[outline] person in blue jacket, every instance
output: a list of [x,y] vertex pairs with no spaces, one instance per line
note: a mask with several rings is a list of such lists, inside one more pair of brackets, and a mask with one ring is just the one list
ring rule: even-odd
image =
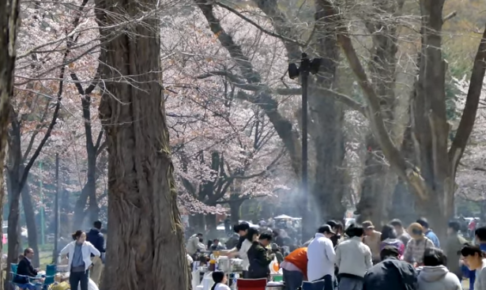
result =
[[[106,252],[104,247],[105,243],[104,236],[101,232],[102,225],[101,221],[95,221],[93,224],[93,228],[88,232],[86,240],[91,243],[102,255]],[[92,256],[92,260],[93,266],[90,272],[90,279],[97,285],[99,285],[101,274],[104,267],[102,260],[98,257]]]
[[[480,227],[475,230],[475,234],[476,242],[479,246],[482,251],[486,253],[486,227]],[[475,271],[471,271],[465,266],[467,265],[462,265],[462,267],[463,273],[466,278],[469,277],[470,281],[469,286],[470,284],[470,290],[474,290],[475,278],[476,278]]]
[[416,222],[422,226],[425,232],[425,236],[432,241],[434,245],[436,248],[440,248],[440,242],[436,234],[430,229],[429,224],[426,218],[423,217],[419,219]]

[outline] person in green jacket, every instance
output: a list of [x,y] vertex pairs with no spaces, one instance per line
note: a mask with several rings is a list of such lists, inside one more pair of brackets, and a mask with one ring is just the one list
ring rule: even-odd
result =
[[460,226],[459,222],[455,221],[448,222],[448,235],[445,248],[445,252],[447,257],[447,266],[448,270],[458,276],[459,280],[462,281],[462,273],[459,261],[460,261],[461,257],[460,252],[464,245],[468,243],[466,239],[459,234]]

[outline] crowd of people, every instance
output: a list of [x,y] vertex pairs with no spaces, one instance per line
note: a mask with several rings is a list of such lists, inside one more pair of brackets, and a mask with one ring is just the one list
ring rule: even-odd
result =
[[[239,238],[237,244],[228,250],[218,241],[214,241],[216,246],[210,249],[220,251],[222,255],[237,256],[243,260],[243,278],[269,278],[270,274],[269,264],[278,254],[286,290],[298,290],[304,281],[324,281],[325,289],[354,290],[458,290],[463,289],[462,283],[463,279],[469,279],[470,290],[486,290],[486,261],[483,253],[486,249],[486,227],[479,227],[474,230],[474,242],[468,242],[461,232],[461,221],[452,221],[448,223],[448,238],[441,242],[424,217],[405,228],[400,220],[395,219],[383,226],[379,232],[369,220],[359,224],[353,223],[343,230],[342,223],[331,220],[319,228],[314,237],[299,247],[290,246],[290,252],[282,251],[274,242],[278,236],[272,231],[260,231],[243,222],[233,227]],[[202,243],[203,234],[196,234],[188,240],[188,255],[195,255],[199,250],[208,248]]]
[[[72,234],[72,241],[63,247],[60,253],[61,258],[67,260],[69,275],[69,286],[71,290],[76,290],[80,287],[80,290],[97,289],[99,284],[104,266],[105,238],[102,232],[102,224],[99,220],[93,223],[93,228],[87,233],[79,230]],[[32,260],[34,256],[34,252],[31,248],[27,248],[19,258],[19,261],[16,274],[13,278],[13,282],[18,285],[22,285],[24,289],[37,290],[42,284],[43,278],[38,276],[38,270],[32,266]]]

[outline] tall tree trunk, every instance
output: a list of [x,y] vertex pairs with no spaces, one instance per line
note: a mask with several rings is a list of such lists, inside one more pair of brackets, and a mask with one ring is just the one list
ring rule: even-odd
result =
[[359,221],[371,220],[377,227],[387,222],[389,209],[391,206],[391,202],[394,188],[397,182],[396,175],[390,172],[388,165],[385,164],[383,158],[375,155],[381,155],[377,144],[373,136],[367,134],[366,142],[368,151],[366,156],[364,174],[363,172],[364,179],[362,185],[360,199],[355,212],[359,215]]
[[242,200],[236,199],[234,200],[229,202],[230,210],[230,214],[231,214],[230,218],[231,222],[231,225],[235,225],[239,223],[240,217],[240,209],[243,202]]
[[332,36],[334,32],[335,18],[328,6],[316,1],[316,39],[314,45],[319,57],[323,59],[319,72],[319,76],[312,85],[309,101],[311,109],[310,116],[312,120],[310,134],[316,153],[316,166],[313,179],[311,204],[315,207],[310,210],[316,215],[312,218],[314,225],[308,227],[308,232],[304,233],[304,240],[313,235],[317,226],[324,223],[329,219],[343,220],[345,209],[342,202],[347,187],[344,160],[345,153],[343,128],[344,106],[333,98],[324,95],[318,88],[323,87],[330,90],[335,86],[337,62],[339,58],[339,52],[336,39]]
[[[15,52],[17,32],[19,27],[19,1],[13,0],[8,0],[4,1],[0,1],[0,201],[4,202],[4,164],[8,132],[7,130],[10,119],[10,98],[13,94],[13,81],[15,65],[16,51]],[[3,285],[3,275],[0,275],[0,285]],[[4,289],[8,289],[8,280],[7,278]],[[3,205],[0,210],[0,216],[3,216]],[[3,244],[0,244],[0,253],[3,248]]]
[[69,233],[73,232],[72,231],[71,224],[72,217],[69,213],[71,212],[71,209],[69,201],[69,192],[65,189],[63,189],[61,194],[60,201],[60,237],[65,237],[63,238],[69,237]]
[[32,264],[33,262],[34,267],[40,267],[39,252],[37,231],[37,228],[35,220],[35,214],[30,193],[30,189],[28,180],[22,189],[21,195],[24,212],[27,227],[28,235],[28,246],[34,250],[35,255]]
[[[396,103],[395,85],[396,75],[396,54],[398,50],[397,35],[397,24],[390,23],[391,15],[400,15],[404,0],[373,0],[373,9],[372,20],[368,19],[366,25],[373,38],[373,51],[369,65],[370,69],[370,75],[374,87],[377,94],[380,99],[381,110],[388,129],[394,133],[392,124],[396,120],[394,115]],[[376,226],[387,222],[389,210],[393,194],[393,188],[395,187],[397,180],[396,174],[390,171],[389,166],[384,162],[380,146],[370,131],[366,138],[366,145],[367,151],[361,191],[361,198],[357,208],[357,212],[360,216],[360,220],[371,220]],[[386,14],[390,17],[380,18],[376,16]],[[391,136],[396,140],[402,140],[397,136]]]
[[[102,79],[119,81],[106,82],[100,106],[100,118],[106,134],[107,148],[109,154],[108,169],[108,229],[107,264],[103,277],[105,289],[119,290],[158,289],[189,289],[187,259],[184,247],[182,223],[177,205],[177,195],[170,152],[169,137],[165,113],[163,93],[160,54],[160,19],[157,13],[147,17],[155,9],[159,9],[157,0],[129,0],[121,2],[117,0],[94,0],[97,10],[96,14],[102,37],[107,37],[102,43],[100,59],[103,66],[101,75]],[[138,19],[134,23],[126,19]],[[127,270],[120,275],[121,268]]]

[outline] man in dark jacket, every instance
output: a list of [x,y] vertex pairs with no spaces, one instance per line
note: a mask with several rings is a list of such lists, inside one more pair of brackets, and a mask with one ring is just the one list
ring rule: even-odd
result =
[[[88,232],[87,237],[87,241],[91,243],[102,255],[105,253],[104,244],[104,236],[100,231],[102,227],[101,221],[95,221],[93,225],[94,227]],[[90,271],[90,279],[97,285],[99,285],[101,274],[104,267],[102,261],[99,257],[92,256],[92,261],[93,265]]]
[[269,266],[275,255],[270,253],[266,248],[272,240],[272,236],[269,234],[261,234],[258,241],[254,241],[247,253],[250,264],[249,269],[249,278],[251,279],[268,278],[270,274]]
[[13,282],[20,284],[27,284],[31,282],[29,280],[29,276],[33,278],[37,276],[37,270],[32,266],[31,261],[34,256],[34,251],[30,248],[26,248],[24,251],[24,257],[19,261],[17,270],[17,274],[14,278]]
[[417,284],[416,272],[412,265],[406,262],[398,260],[399,252],[397,248],[391,246],[387,246],[380,252],[380,256],[383,262],[378,263],[368,270],[364,278],[363,290],[414,290],[418,289]]

